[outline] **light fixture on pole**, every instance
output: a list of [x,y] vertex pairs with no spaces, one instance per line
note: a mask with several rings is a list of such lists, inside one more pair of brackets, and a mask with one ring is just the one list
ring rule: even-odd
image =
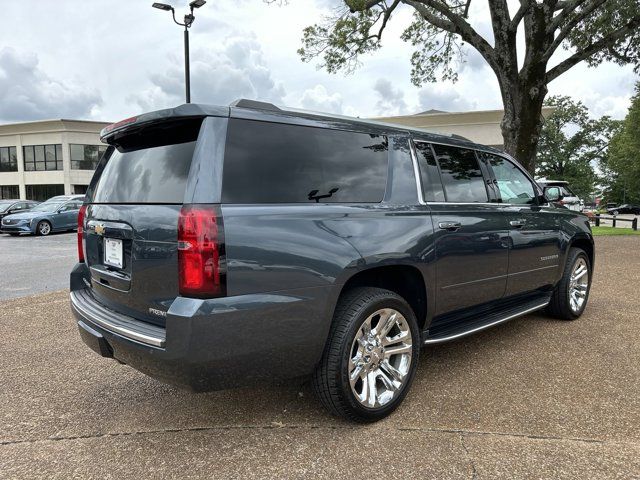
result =
[[195,20],[195,16],[193,15],[194,9],[202,7],[206,2],[206,0],[194,0],[189,3],[190,13],[185,15],[183,23],[181,23],[176,20],[174,8],[169,4],[154,2],[151,7],[165,11],[171,11],[174,22],[179,25],[184,27],[184,44],[185,66],[185,89],[186,103],[191,103],[190,84],[190,72],[189,49],[189,29]]

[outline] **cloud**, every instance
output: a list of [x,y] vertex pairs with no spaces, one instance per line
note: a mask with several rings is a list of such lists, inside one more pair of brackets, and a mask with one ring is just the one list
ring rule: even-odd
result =
[[343,114],[343,101],[342,97],[339,93],[329,94],[324,85],[318,84],[315,87],[305,90],[301,98],[300,104],[305,109],[321,112],[339,114]]
[[452,86],[445,84],[440,85],[430,85],[420,90],[418,95],[420,111],[424,111],[433,109],[447,111],[464,111],[477,109],[476,103],[471,101]]
[[103,102],[100,94],[95,90],[71,83],[58,80],[50,77],[40,68],[37,54],[20,52],[8,47],[0,50],[0,120],[5,122],[57,118],[89,118],[93,109],[97,108]]
[[[270,70],[265,63],[261,46],[253,36],[232,36],[226,38],[221,45],[212,48],[196,50],[191,57],[191,93],[193,102],[209,104],[226,105],[239,98],[254,99],[276,103],[282,103],[285,92],[281,83],[275,81]],[[150,76],[152,85],[137,95],[129,96],[130,101],[136,103],[145,111],[168,107],[184,103],[184,74],[182,58],[170,57],[170,64],[163,73]]]
[[377,112],[379,115],[386,116],[406,114],[407,112],[407,104],[404,97],[404,91],[399,88],[394,88],[393,84],[389,79],[379,78],[374,85],[374,90],[378,96],[378,100],[376,104]]

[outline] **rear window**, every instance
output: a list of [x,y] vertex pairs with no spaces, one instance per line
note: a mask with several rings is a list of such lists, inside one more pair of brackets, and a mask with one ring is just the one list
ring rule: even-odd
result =
[[447,202],[466,203],[483,202],[487,202],[488,198],[483,175],[474,151],[473,150],[442,145],[433,145],[439,166]]
[[103,160],[106,164],[95,187],[92,197],[92,203],[168,203],[179,204],[183,203],[186,186],[199,129],[200,122],[189,121],[178,124],[174,123],[137,131],[128,136],[118,139],[114,149],[109,149]]
[[388,147],[387,138],[380,135],[246,120],[230,119],[223,172],[223,187],[222,198],[224,203],[314,203],[318,202],[377,203],[383,199],[386,185],[388,161]]

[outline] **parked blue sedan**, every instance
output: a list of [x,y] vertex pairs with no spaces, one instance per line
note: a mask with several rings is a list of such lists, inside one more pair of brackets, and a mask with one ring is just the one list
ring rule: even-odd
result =
[[73,230],[77,228],[77,221],[79,210],[84,200],[84,195],[73,195],[69,196],[59,196],[53,197],[26,212],[8,215],[3,218],[0,227],[0,233],[6,233],[13,236],[25,233],[40,235],[48,235],[52,232]]

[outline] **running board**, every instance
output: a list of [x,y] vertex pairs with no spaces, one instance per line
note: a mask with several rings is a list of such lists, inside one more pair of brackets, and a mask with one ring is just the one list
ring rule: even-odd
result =
[[546,307],[550,301],[550,296],[546,296],[542,298],[538,297],[525,303],[485,315],[481,318],[477,318],[461,322],[453,325],[448,329],[439,331],[434,335],[428,335],[428,330],[424,344],[435,344],[442,343],[458,339],[509,321],[541,309]]

